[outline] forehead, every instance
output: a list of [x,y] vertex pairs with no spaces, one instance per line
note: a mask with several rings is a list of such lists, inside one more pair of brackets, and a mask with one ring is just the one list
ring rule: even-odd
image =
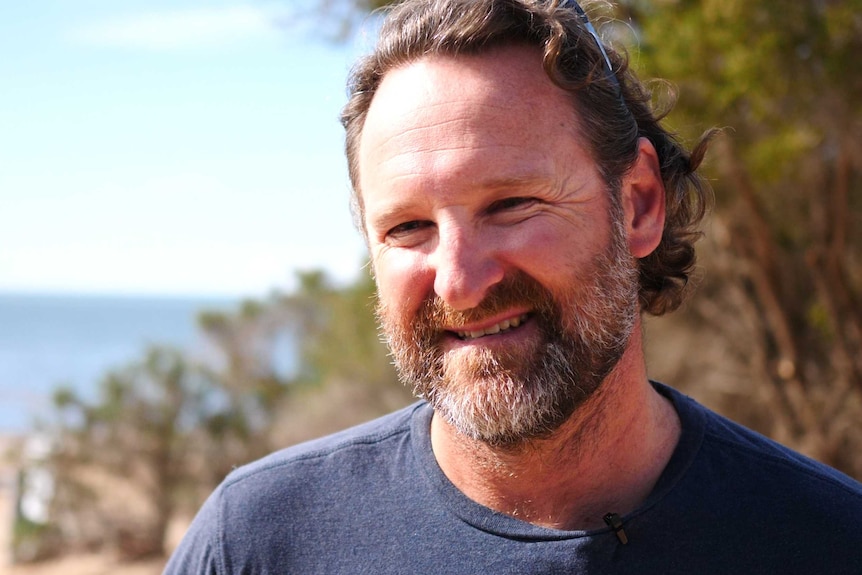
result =
[[413,120],[420,120],[423,116],[416,116],[419,107],[448,106],[459,104],[476,108],[483,105],[504,109],[510,114],[532,116],[532,122],[540,119],[537,110],[553,108],[559,121],[573,125],[576,117],[572,102],[564,91],[554,85],[544,72],[541,51],[537,48],[522,46],[508,46],[494,49],[478,55],[433,55],[421,58],[391,70],[384,76],[371,103],[365,122],[365,130],[385,119],[396,129],[401,125],[407,130]]
[[383,79],[371,103],[360,139],[358,152],[360,188],[365,196],[368,189],[370,172],[379,168],[390,169],[392,174],[410,173],[421,167],[409,164],[422,159],[424,170],[431,164],[445,165],[451,169],[453,160],[468,162],[483,151],[499,155],[514,146],[518,148],[518,155],[534,153],[546,155],[557,151],[549,148],[549,141],[575,143],[579,141],[576,115],[569,95],[552,83],[543,70],[541,50],[521,45],[494,49],[479,56],[428,56],[392,70]]

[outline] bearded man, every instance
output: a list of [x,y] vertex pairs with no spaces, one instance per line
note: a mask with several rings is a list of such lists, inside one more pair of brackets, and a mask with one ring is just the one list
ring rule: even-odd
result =
[[604,47],[579,5],[570,0],[409,0],[390,11],[375,51],[355,67],[343,119],[356,215],[367,241],[378,292],[378,316],[400,374],[424,401],[366,425],[279,452],[231,474],[204,506],[168,567],[166,573],[537,573],[862,573],[862,485],[726,420],[667,387],[647,379],[640,316],[668,312],[680,305],[694,260],[693,244],[706,205],[706,186],[696,172],[706,143],[689,153],[659,124],[646,92],[618,54]]

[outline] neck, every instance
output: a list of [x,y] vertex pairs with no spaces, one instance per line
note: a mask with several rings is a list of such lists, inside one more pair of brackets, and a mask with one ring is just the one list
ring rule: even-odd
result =
[[605,526],[602,517],[609,512],[623,515],[637,508],[649,494],[672,454],[680,433],[680,425],[673,406],[655,391],[647,379],[638,326],[622,359],[597,392],[549,437],[527,441],[515,447],[496,448],[463,436],[439,416],[432,418],[431,438],[433,451],[443,471],[453,484],[471,499],[492,509],[538,525],[561,529],[591,529]]

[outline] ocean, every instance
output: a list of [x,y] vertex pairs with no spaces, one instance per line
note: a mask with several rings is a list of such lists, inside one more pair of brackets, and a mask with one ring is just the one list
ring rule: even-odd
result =
[[193,355],[204,354],[207,348],[205,340],[197,328],[196,318],[202,310],[232,311],[238,307],[239,300],[184,297],[130,297],[0,294],[0,433],[24,433],[34,428],[35,421],[50,416],[52,393],[60,385],[70,386],[85,398],[95,398],[100,379],[110,369],[119,368],[142,357],[148,346],[163,344],[178,347]]

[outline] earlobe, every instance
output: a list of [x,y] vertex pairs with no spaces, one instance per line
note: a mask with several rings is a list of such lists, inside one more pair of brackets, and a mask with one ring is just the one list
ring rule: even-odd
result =
[[651,142],[645,138],[640,138],[637,161],[622,181],[622,202],[629,247],[633,257],[644,258],[654,251],[661,241],[665,217],[665,190],[660,171],[658,155]]

